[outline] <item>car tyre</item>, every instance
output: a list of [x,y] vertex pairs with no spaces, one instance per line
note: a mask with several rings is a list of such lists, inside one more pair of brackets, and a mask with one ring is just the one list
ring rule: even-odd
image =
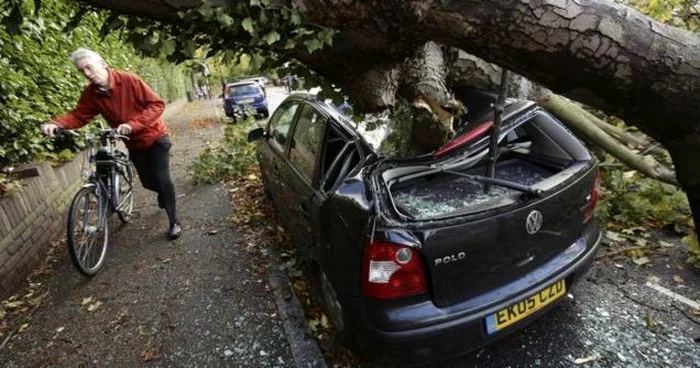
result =
[[261,171],[261,179],[263,186],[263,191],[266,198],[267,199],[271,201],[273,200],[269,184],[269,181],[263,169],[261,168],[260,173]]
[[315,264],[316,272],[317,289],[320,291],[321,303],[325,312],[329,318],[334,328],[336,337],[343,345],[353,350],[357,350],[358,345],[352,335],[347,328],[348,325],[345,313],[339,301],[335,290],[327,276],[319,266]]

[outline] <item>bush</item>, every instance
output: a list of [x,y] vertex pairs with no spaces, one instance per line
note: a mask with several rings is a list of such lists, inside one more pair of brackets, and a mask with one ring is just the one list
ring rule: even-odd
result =
[[224,135],[221,141],[207,146],[199,155],[197,159],[192,163],[189,169],[194,184],[208,183],[209,184],[233,180],[247,174],[256,162],[255,151],[255,146],[247,141],[248,126],[250,128],[252,121],[252,117],[247,120],[236,123],[229,120],[224,129]]

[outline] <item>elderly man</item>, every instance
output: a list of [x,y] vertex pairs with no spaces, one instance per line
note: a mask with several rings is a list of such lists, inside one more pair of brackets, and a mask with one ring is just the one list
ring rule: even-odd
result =
[[138,76],[110,68],[101,56],[94,51],[84,48],[79,48],[69,57],[76,67],[90,83],[82,92],[75,109],[41,127],[43,134],[53,137],[57,128],[74,129],[82,127],[99,114],[120,134],[129,136],[129,140],[125,142],[130,154],[130,158],[144,187],[158,193],[158,203],[160,208],[164,208],[169,218],[168,239],[177,239],[181,234],[181,229],[176,212],[176,197],[169,170],[169,151],[172,145],[165,124],[160,117],[165,107],[164,102]]

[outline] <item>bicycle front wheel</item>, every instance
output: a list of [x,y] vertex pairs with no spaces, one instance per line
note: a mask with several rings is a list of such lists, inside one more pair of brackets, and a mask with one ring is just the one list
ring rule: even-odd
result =
[[104,263],[109,242],[108,209],[107,203],[98,193],[99,188],[85,187],[79,190],[72,201],[67,222],[67,241],[71,259],[75,267],[82,273],[89,276],[95,275]]

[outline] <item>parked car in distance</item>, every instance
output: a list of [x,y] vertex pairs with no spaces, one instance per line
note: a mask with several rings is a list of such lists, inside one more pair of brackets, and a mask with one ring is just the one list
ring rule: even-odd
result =
[[226,115],[235,119],[239,117],[246,116],[251,113],[265,118],[269,116],[269,111],[267,99],[264,93],[256,81],[240,81],[239,82],[229,83],[225,85],[224,104],[224,108]]
[[241,80],[244,81],[255,81],[260,87],[265,95],[266,95],[266,84],[268,83],[268,79],[266,77],[262,76],[257,76],[253,77],[247,77]]
[[469,108],[468,122],[459,128],[454,139],[433,152],[415,157],[392,157],[388,149],[394,125],[390,120],[357,123],[349,120],[326,103],[308,94],[293,94],[283,102],[268,121],[267,127],[250,131],[249,141],[259,141],[257,153],[265,189],[274,202],[300,253],[311,266],[312,276],[318,283],[324,306],[338,336],[374,359],[407,365],[437,361],[475,350],[527,325],[563,300],[591,264],[602,237],[593,212],[600,192],[597,161],[577,138],[556,119],[531,101],[508,100],[500,130],[495,177],[485,176],[495,96],[475,90],[461,90],[456,95]]

